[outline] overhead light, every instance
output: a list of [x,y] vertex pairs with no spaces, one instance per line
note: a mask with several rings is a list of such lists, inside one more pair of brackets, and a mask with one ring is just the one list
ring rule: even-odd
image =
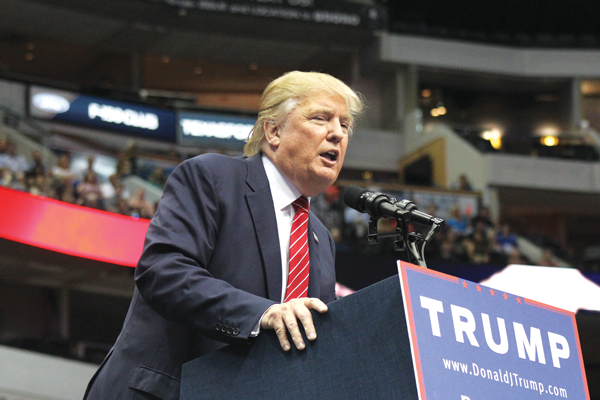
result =
[[365,171],[363,171],[362,175],[363,179],[368,180],[372,178],[373,176],[372,172],[367,170]]
[[499,150],[502,146],[502,140],[499,136],[499,138],[490,139],[490,143],[493,148],[497,150]]
[[542,144],[544,144],[546,146],[554,146],[558,145],[559,141],[557,137],[555,136],[546,136],[542,138]]
[[256,62],[252,62],[251,64],[250,62],[249,69],[252,70],[253,70],[253,71],[258,69],[258,64]]
[[431,95],[432,94],[430,89],[423,89],[421,92],[421,96],[424,98],[429,98]]
[[28,61],[30,61],[34,59],[34,54],[30,52],[29,52],[25,54],[25,59]]
[[440,116],[439,115],[439,112],[437,108],[435,108],[430,111],[431,116],[436,117]]
[[443,106],[437,108],[439,116],[440,115],[445,115],[447,111],[445,107]]
[[502,132],[498,129],[490,129],[492,130],[487,130],[481,133],[481,137],[486,140],[488,140],[493,148],[497,150],[501,148],[502,144]]
[[559,130],[556,126],[544,126],[538,130],[539,134],[543,136],[558,136]]
[[489,129],[491,130],[487,130],[481,133],[481,137],[486,140],[492,140],[490,139],[501,137],[502,135],[501,131],[498,129]]
[[199,75],[203,72],[203,69],[200,67],[198,66],[194,68],[194,74]]

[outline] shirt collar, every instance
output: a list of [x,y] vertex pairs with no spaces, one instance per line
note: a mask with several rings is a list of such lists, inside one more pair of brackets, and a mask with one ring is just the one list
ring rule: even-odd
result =
[[270,159],[263,153],[261,157],[269,183],[273,199],[274,205],[276,210],[281,210],[289,205],[299,197],[303,195],[288,178],[284,176]]

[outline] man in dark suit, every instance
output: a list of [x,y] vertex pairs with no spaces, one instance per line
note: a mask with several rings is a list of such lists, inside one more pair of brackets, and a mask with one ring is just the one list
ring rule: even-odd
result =
[[338,176],[355,119],[362,111],[362,101],[354,91],[340,81],[326,74],[291,72],[275,80],[265,89],[257,122],[246,146],[244,159],[211,154],[203,155],[182,163],[169,179],[156,214],[149,227],[143,253],[135,272],[136,289],[121,334],[88,387],[85,399],[179,399],[181,364],[231,343],[246,343],[265,329],[274,329],[284,350],[290,350],[289,334],[294,345],[301,350],[305,348],[299,326],[301,324],[309,340],[317,339],[309,309],[326,312],[326,303],[335,299],[334,244],[330,234],[310,211],[303,236],[308,258],[302,269],[309,272],[302,281],[307,281],[309,286],[295,295],[289,294],[293,282],[301,281],[292,276],[290,256],[290,232],[297,214],[296,198],[307,199],[328,188]]

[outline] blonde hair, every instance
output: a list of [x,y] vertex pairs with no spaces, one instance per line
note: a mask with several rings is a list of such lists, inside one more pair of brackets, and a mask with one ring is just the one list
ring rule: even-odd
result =
[[259,152],[265,139],[264,124],[269,121],[278,125],[284,122],[288,115],[305,99],[311,95],[324,91],[333,94],[339,95],[345,99],[347,107],[353,119],[348,133],[351,134],[358,118],[362,115],[364,108],[364,103],[361,95],[353,90],[339,79],[325,73],[292,71],[285,74],[271,82],[263,92],[258,118],[249,135],[249,139],[244,148],[244,154],[249,157]]

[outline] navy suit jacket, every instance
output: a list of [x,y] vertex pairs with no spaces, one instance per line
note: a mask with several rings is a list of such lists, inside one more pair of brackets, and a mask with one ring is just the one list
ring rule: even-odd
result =
[[[115,344],[91,381],[85,396],[88,400],[131,399],[178,399],[182,364],[230,343],[248,344],[253,329],[267,308],[281,301],[282,267],[274,206],[268,180],[259,154],[249,158],[234,158],[213,154],[206,154],[184,162],[171,175],[147,233],[144,249],[135,272],[136,287],[123,328]],[[319,298],[326,303],[335,299],[334,243],[328,231],[311,212],[308,227],[310,269],[308,296]]]

